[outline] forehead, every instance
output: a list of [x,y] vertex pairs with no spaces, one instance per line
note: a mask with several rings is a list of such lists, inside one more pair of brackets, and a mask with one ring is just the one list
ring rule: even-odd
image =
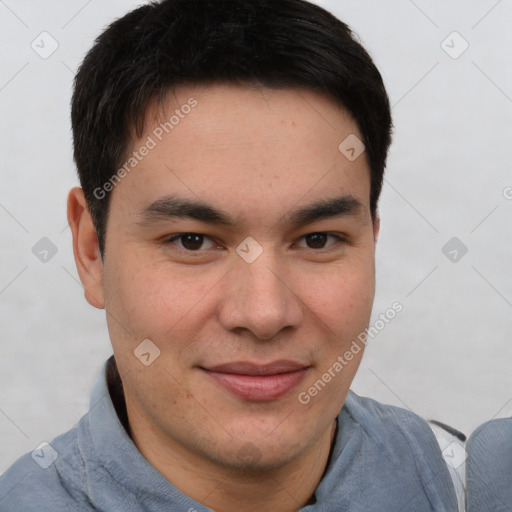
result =
[[115,189],[113,196],[130,196],[130,204],[141,205],[170,194],[199,199],[233,208],[249,207],[252,211],[288,208],[306,198],[311,200],[329,193],[334,195],[349,194],[358,198],[366,207],[369,201],[370,173],[365,153],[354,159],[346,150],[346,140],[359,151],[357,144],[362,138],[359,128],[348,111],[321,94],[301,89],[282,89],[229,85],[210,86],[181,87],[168,94],[162,105],[154,101],[147,110],[144,134],[132,141],[127,159],[138,153],[136,165]]

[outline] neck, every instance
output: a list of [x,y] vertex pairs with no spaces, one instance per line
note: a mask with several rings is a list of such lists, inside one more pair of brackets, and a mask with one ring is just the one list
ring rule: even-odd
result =
[[244,471],[217,465],[190,452],[168,438],[164,439],[152,427],[146,428],[139,424],[137,428],[131,432],[132,439],[145,458],[179,490],[194,500],[217,512],[259,512],[263,510],[272,510],[276,512],[296,512],[311,502],[314,493],[326,470],[336,433],[336,420],[318,441],[299,457],[286,466],[268,470],[250,470]]

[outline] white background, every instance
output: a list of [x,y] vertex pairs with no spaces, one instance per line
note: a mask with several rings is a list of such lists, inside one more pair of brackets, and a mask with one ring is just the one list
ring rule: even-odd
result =
[[[353,388],[357,393],[411,409],[425,417],[442,420],[468,433],[485,420],[512,414],[512,242],[512,203],[503,193],[512,183],[512,0],[437,1],[429,0],[318,0],[354,29],[382,72],[393,106],[395,132],[381,204],[382,227],[377,254],[378,284],[374,312],[375,319],[398,300],[405,309],[371,341]],[[0,227],[2,235],[0,263],[0,473],[20,455],[72,427],[87,410],[90,390],[97,373],[111,351],[103,312],[95,310],[85,302],[72,259],[70,230],[66,227],[65,204],[68,189],[77,184],[71,150],[69,107],[73,75],[87,50],[104,26],[141,2],[116,0],[47,0],[0,0],[0,184]],[[60,46],[48,59],[42,59],[30,46],[43,30],[49,32]],[[444,255],[441,248],[455,235],[468,247],[468,253],[455,264]],[[46,263],[38,261],[31,249],[42,237],[49,237],[59,252]],[[447,36],[456,30],[469,44],[469,49],[455,60],[443,50],[442,41],[458,53],[463,40]]]

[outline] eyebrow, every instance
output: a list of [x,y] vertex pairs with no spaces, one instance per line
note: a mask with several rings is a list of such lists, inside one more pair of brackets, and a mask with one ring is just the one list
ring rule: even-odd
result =
[[[140,212],[141,224],[151,224],[157,222],[166,221],[177,218],[190,218],[208,224],[232,227],[236,225],[236,221],[227,213],[216,207],[205,202],[170,196],[165,196],[155,201],[146,207]],[[363,204],[353,196],[349,195],[330,199],[323,199],[286,214],[283,218],[285,224],[296,225],[303,225],[312,223],[319,220],[341,216],[355,216],[363,212]]]
[[337,198],[321,200],[301,208],[285,216],[286,222],[293,225],[309,224],[319,220],[341,216],[355,216],[363,211],[363,205],[359,200],[349,194],[348,196],[342,196]]

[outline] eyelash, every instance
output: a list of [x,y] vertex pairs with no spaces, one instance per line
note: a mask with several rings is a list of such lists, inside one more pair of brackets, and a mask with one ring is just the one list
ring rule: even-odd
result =
[[[304,240],[308,237],[315,235],[325,235],[336,239],[336,243],[320,248],[316,249],[308,247],[305,248],[317,252],[330,249],[334,245],[336,245],[340,243],[344,244],[348,243],[346,237],[336,234],[328,232],[313,232],[302,236],[298,240]],[[201,246],[203,245],[205,240],[207,239],[215,243],[212,238],[207,235],[199,233],[191,233],[182,233],[174,235],[171,237],[166,239],[165,242],[168,245],[173,244],[183,238],[189,236],[194,236],[203,238]],[[184,251],[188,253],[197,253],[204,252],[204,249],[192,250],[181,247],[178,246],[178,249]]]

